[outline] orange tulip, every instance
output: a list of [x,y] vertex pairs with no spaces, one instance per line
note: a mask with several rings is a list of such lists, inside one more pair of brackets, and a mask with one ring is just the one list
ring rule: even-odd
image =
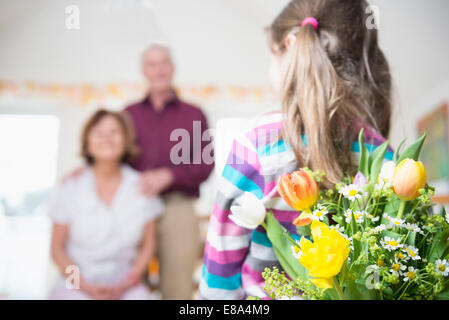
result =
[[294,225],[299,226],[306,226],[313,222],[313,215],[309,212],[302,212],[293,222]]
[[419,189],[421,189],[425,186],[426,178],[426,174],[424,166],[422,162],[418,162],[411,159],[403,159],[396,167],[393,176],[393,189],[395,193],[401,200],[405,201],[409,201],[414,199],[419,196]]
[[317,183],[311,174],[304,170],[301,169],[292,173],[289,173],[279,178],[277,188],[279,193],[286,202],[294,209],[300,211],[305,211],[295,221],[297,225],[307,225],[312,222],[312,216],[309,211],[311,207],[317,203],[319,189]]

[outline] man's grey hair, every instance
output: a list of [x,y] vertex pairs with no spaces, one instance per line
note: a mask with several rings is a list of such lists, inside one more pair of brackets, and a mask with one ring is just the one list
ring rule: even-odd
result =
[[163,50],[167,52],[170,57],[171,60],[173,60],[170,47],[168,45],[158,42],[153,42],[144,50],[142,54],[142,58],[149,52],[155,49]]

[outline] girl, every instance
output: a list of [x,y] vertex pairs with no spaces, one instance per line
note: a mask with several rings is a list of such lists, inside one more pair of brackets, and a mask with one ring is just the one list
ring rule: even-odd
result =
[[[267,210],[272,210],[276,218],[295,235],[296,230],[292,223],[297,214],[292,214],[292,210],[275,192],[276,182],[280,176],[306,166],[314,170],[320,169],[326,172],[324,187],[330,187],[342,179],[344,172],[355,174],[359,146],[356,138],[361,127],[365,128],[364,140],[371,152],[384,141],[389,132],[391,78],[388,65],[377,43],[377,30],[365,28],[367,2],[363,0],[292,0],[268,28],[269,41],[273,57],[273,78],[281,78],[280,83],[273,83],[273,87],[278,87],[281,98],[281,112],[270,113],[255,120],[252,129],[236,139],[219,183],[218,195],[211,219],[205,251],[200,293],[201,297],[207,299],[242,299],[248,296],[268,297],[263,290],[264,282],[260,273],[267,267],[280,267],[264,229],[260,226],[253,231],[236,226],[228,217],[232,205],[238,204],[245,192],[250,192],[264,200]],[[385,158],[393,157],[390,149]]]
[[68,278],[70,287],[79,284],[79,288],[67,288],[67,281],[61,277],[51,295],[51,299],[147,299],[151,297],[146,287],[140,282],[147,269],[148,263],[155,250],[155,224],[154,219],[162,213],[163,203],[157,198],[147,198],[140,194],[138,183],[140,174],[127,165],[136,153],[132,131],[122,114],[101,110],[95,113],[87,122],[82,133],[82,154],[89,166],[76,179],[72,178],[63,184],[50,213],[53,223],[51,246],[52,257],[63,275]]

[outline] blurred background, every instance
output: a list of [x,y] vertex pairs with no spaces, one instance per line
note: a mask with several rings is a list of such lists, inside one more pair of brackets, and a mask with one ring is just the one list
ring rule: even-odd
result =
[[[276,109],[278,105],[268,86],[269,52],[266,45],[264,29],[288,1],[284,0],[70,0],[0,0],[0,298],[44,299],[56,273],[49,256],[50,222],[46,215],[48,203],[55,186],[67,173],[82,164],[78,149],[81,124],[100,105],[117,111],[143,97],[145,86],[140,70],[140,54],[151,42],[162,42],[172,48],[176,66],[176,88],[183,99],[200,106],[207,115],[210,126],[216,130],[216,161],[219,168],[227,151],[230,134],[239,130],[248,117]],[[447,39],[449,2],[445,0],[377,0],[371,2],[379,7],[379,23],[380,43],[389,61],[395,84],[395,106],[392,124],[391,142],[395,148],[405,136],[411,141],[425,130],[429,135],[423,159],[428,170],[428,178],[437,188],[437,202],[449,203],[449,43]],[[204,218],[203,231],[207,229],[207,217],[211,210],[214,193],[214,173],[202,187],[197,212]],[[67,29],[66,20],[71,15],[65,11],[72,4],[79,10],[80,29]]]

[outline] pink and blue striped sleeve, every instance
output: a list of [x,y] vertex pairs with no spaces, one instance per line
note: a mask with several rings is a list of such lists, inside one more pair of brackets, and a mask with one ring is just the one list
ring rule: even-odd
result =
[[218,187],[215,205],[210,220],[202,267],[202,277],[200,285],[200,298],[220,300],[242,299],[246,297],[242,282],[242,267],[249,251],[251,240],[251,230],[240,227],[229,219],[230,207],[238,202],[241,195],[245,192],[250,192],[262,199],[264,192],[265,184],[256,150],[247,139],[234,141],[231,152],[218,182]]

